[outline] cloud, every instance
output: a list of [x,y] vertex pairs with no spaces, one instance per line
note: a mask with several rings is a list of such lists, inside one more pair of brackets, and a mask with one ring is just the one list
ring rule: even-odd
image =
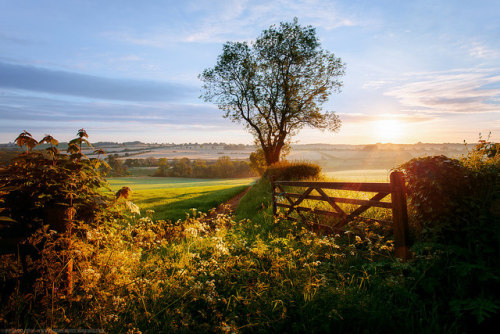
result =
[[17,89],[54,94],[60,94],[80,97],[112,100],[131,101],[175,101],[192,96],[196,96],[197,89],[173,83],[153,81],[145,81],[129,79],[115,79],[89,75],[74,72],[54,70],[38,67],[6,63],[0,62],[0,87],[11,89]]
[[412,74],[412,81],[391,89],[385,93],[385,95],[394,97],[399,100],[402,105],[413,111],[418,111],[428,113],[471,113],[500,112],[500,72],[496,69],[482,70],[473,69],[469,70],[458,70],[443,72],[437,72]]
[[100,122],[118,125],[125,123],[134,123],[141,124],[141,128],[163,125],[167,125],[183,127],[204,126],[219,126],[224,123],[220,112],[214,106],[198,104],[162,103],[157,102],[151,103],[105,102],[74,101],[40,96],[32,96],[0,91],[0,119],[6,122],[36,122],[45,121],[53,124],[62,123],[69,123]]
[[374,90],[379,89],[393,82],[394,81],[382,80],[376,80],[374,81],[369,81],[363,84],[362,87],[364,89],[370,90]]
[[469,54],[474,57],[482,59],[496,59],[500,56],[500,52],[491,48],[488,47],[481,43],[477,42],[472,42],[472,46],[469,50]]
[[315,27],[330,30],[341,27],[358,25],[357,19],[344,13],[341,13],[337,5],[331,1],[323,0],[310,0],[292,1],[288,0],[268,1],[255,1],[224,0],[220,1],[212,1],[190,7],[192,11],[197,13],[201,18],[195,21],[190,21],[181,26],[161,26],[145,32],[129,31],[109,31],[102,34],[106,37],[132,44],[165,48],[172,43],[182,42],[191,43],[221,43],[231,40],[250,40],[255,38],[256,27],[264,28],[284,20],[290,20],[294,17],[299,17],[301,24],[311,24]]

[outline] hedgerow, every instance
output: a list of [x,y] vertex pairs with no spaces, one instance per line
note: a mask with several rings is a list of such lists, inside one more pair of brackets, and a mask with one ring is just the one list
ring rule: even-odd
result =
[[[97,328],[109,332],[149,333],[166,332],[279,332],[420,333],[484,331],[498,316],[499,241],[498,215],[494,204],[498,202],[498,156],[478,146],[465,160],[448,162],[441,158],[429,158],[418,161],[460,171],[457,173],[430,173],[427,167],[418,176],[412,162],[404,166],[416,219],[425,219],[421,226],[428,231],[421,234],[412,250],[414,258],[404,263],[393,257],[393,242],[387,227],[359,220],[348,225],[344,233],[336,235],[323,235],[312,232],[299,223],[270,215],[268,196],[258,205],[251,196],[247,200],[252,202],[247,208],[259,206],[259,219],[242,219],[238,221],[227,215],[210,215],[192,210],[184,221],[151,220],[152,211],[141,217],[118,213],[104,217],[92,225],[83,218],[73,219],[72,233],[60,232],[45,224],[31,233],[24,243],[38,250],[37,256],[28,257],[24,269],[14,254],[0,255],[1,294],[0,327],[27,329]],[[427,213],[417,203],[439,205],[416,195],[420,191],[443,195],[436,199],[451,200],[441,216]],[[481,207],[471,206],[468,214],[455,211],[454,200],[460,200],[462,185],[478,198],[466,198]],[[26,269],[37,278],[27,287],[22,279]],[[262,178],[255,188],[264,193],[269,186],[268,179]],[[72,263],[72,289],[68,284],[68,265]],[[449,193],[443,187],[449,186],[446,177],[452,177],[454,184]],[[458,237],[462,233],[471,238]]]
[[316,164],[308,162],[293,162],[283,161],[272,165],[267,167],[266,171],[264,172],[263,177],[269,179],[273,177],[277,180],[296,180],[301,179],[314,178],[319,176],[321,172],[321,167]]

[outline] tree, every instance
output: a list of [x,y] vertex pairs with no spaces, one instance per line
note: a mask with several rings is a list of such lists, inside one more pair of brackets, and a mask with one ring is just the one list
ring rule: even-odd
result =
[[273,26],[266,30],[253,43],[241,42],[228,42],[223,45],[223,51],[213,68],[205,69],[199,77],[203,81],[204,101],[216,103],[219,108],[225,112],[224,117],[245,125],[254,137],[256,144],[262,147],[267,165],[280,161],[281,150],[289,145],[291,137],[305,126],[326,130],[337,131],[342,123],[334,112],[322,112],[320,106],[327,101],[331,92],[338,92],[343,84],[337,79],[344,74],[344,64],[334,54],[322,49],[314,28],[310,26],[301,27],[295,17],[293,22],[280,23],[279,27]]
[[266,163],[264,153],[264,151],[260,148],[256,150],[257,151],[251,153],[249,157],[250,163],[250,167],[261,176],[263,175],[266,169]]
[[117,155],[110,155],[106,158],[108,165],[109,168],[105,168],[107,176],[123,176],[128,175],[128,173],[127,166],[123,164],[123,161],[118,159]]

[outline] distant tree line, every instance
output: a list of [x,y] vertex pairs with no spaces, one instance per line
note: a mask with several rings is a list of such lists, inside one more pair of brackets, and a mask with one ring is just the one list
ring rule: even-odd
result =
[[154,157],[149,157],[147,158],[129,158],[125,159],[124,164],[127,167],[158,167],[158,163],[159,159]]
[[101,166],[101,172],[106,176],[116,177],[129,175],[128,169],[126,165],[124,164],[122,160],[118,159],[118,155],[117,154],[113,154],[108,156],[104,159],[106,161],[107,165],[105,164]]
[[112,154],[105,158],[107,165],[104,165],[100,168],[104,175],[112,177],[126,176],[130,174],[127,168],[140,167],[158,167],[153,176],[162,177],[179,177],[202,178],[230,178],[253,177],[258,175],[251,166],[251,163],[247,161],[233,160],[227,156],[222,156],[215,161],[198,159],[194,160],[187,158],[176,159],[158,158],[151,157],[143,159],[128,159],[124,160],[120,159],[117,154]]
[[245,161],[232,160],[227,156],[220,157],[214,162],[199,159],[195,160],[191,160],[187,158],[168,160],[165,158],[158,159],[158,168],[153,176],[164,177],[181,177],[204,178],[229,178],[252,177],[257,175],[252,169],[249,162]]

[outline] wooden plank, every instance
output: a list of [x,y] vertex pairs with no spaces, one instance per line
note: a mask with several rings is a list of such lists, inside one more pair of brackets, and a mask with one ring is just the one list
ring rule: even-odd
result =
[[[338,224],[339,228],[343,226],[353,219],[357,216],[369,209],[372,206],[364,205],[359,207],[348,215],[347,217]],[[378,193],[369,200],[372,201],[378,201],[382,199],[388,195],[387,193]]]
[[[282,194],[288,201],[292,206],[296,205],[296,204],[299,200],[298,200],[295,202],[286,194],[284,189],[282,186],[278,185],[277,186],[282,192]],[[289,217],[293,210],[291,209],[289,209],[285,214],[286,217]],[[304,216],[298,211],[297,210],[298,215],[305,221],[306,220]],[[300,200],[300,197],[304,195],[305,194],[303,194],[299,196],[299,198]],[[307,194],[306,195],[307,197]]]
[[326,216],[345,217],[341,213],[316,209],[297,206],[299,207],[293,207],[289,205],[280,203],[276,203],[278,207],[291,208],[299,212],[311,212],[315,214],[326,215]]
[[391,184],[391,193],[393,205],[393,228],[395,252],[395,256],[404,260],[410,258],[409,245],[409,237],[408,220],[406,199],[404,187],[404,183],[401,172],[392,172],[390,176]]
[[[286,192],[283,187],[278,184],[275,183],[280,191],[282,192],[278,194],[277,195],[285,197],[290,204],[293,205],[294,203],[294,202],[291,198]],[[301,194],[297,194],[297,198],[299,198],[303,195]]]
[[312,182],[290,181],[277,181],[275,183],[283,186],[304,187],[308,187],[328,189],[349,190],[354,191],[377,192],[383,192],[390,193],[391,189],[389,183],[363,183],[341,182]]
[[287,213],[284,213],[288,216],[295,210],[301,217],[304,221],[306,220],[304,216],[301,214],[300,210],[297,210],[296,208],[304,199],[307,195],[309,195],[313,188],[308,188],[296,201],[291,204],[292,206],[288,211]]
[[343,216],[346,216],[346,213],[336,204],[334,200],[330,197],[320,188],[315,188],[315,189],[321,196],[323,200],[328,202],[335,210]]
[[[328,197],[337,203],[342,203],[359,205],[363,205],[383,208],[392,209],[392,203],[388,202],[384,202],[369,200],[352,199],[346,198],[332,197]],[[321,196],[309,195],[304,199],[319,200],[326,200]],[[283,193],[292,198],[297,198],[301,196],[301,194],[291,193]]]

